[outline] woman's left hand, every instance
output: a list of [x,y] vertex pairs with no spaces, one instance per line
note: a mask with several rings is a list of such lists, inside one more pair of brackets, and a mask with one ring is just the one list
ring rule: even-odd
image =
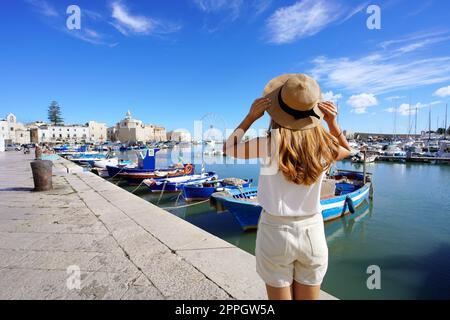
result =
[[334,103],[329,101],[324,101],[326,102],[320,102],[318,105],[320,109],[324,114],[324,121],[328,123],[328,124],[333,123],[336,119],[338,112],[337,108]]
[[271,100],[268,98],[259,98],[254,101],[248,114],[248,116],[252,121],[256,121],[257,120],[263,116],[265,111],[271,106]]

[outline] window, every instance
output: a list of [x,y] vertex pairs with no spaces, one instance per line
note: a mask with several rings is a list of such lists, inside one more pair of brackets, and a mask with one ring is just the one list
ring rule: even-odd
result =
[[69,131],[69,129],[66,130]]
[[14,128],[12,127],[9,129],[12,131],[14,131]]
[[59,134],[59,137],[62,138],[62,134]]
[[55,138],[55,134],[53,134],[53,138]]

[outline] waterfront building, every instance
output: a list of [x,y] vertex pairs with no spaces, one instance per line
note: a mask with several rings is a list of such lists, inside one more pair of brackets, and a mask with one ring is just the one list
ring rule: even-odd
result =
[[96,143],[102,143],[106,141],[107,139],[107,125],[104,123],[99,123],[94,121],[90,121],[86,124],[89,130],[89,142]]
[[26,144],[30,143],[30,130],[23,124],[17,121],[16,115],[9,113],[5,119],[0,119],[0,140],[2,140],[4,145],[11,144]]
[[169,140],[177,142],[190,142],[192,141],[192,137],[191,133],[187,130],[183,129],[175,129],[177,130],[170,131],[168,135],[169,136]]
[[115,142],[119,141],[123,143],[132,143],[154,141],[166,141],[167,139],[166,129],[162,127],[151,124],[144,124],[141,120],[133,119],[130,111],[128,111],[125,118],[123,119],[114,126],[108,129],[108,139]]
[[420,135],[412,134],[399,134],[369,133],[365,133],[357,132],[353,134],[354,138],[360,140],[366,140],[370,138],[370,139],[375,140],[385,140],[404,139],[411,138],[416,139],[420,138]]
[[89,141],[89,129],[87,126],[77,125],[52,125],[46,124],[31,129],[31,135],[33,143],[85,143]]
[[102,143],[106,141],[107,137],[107,128],[106,124],[93,121],[89,121],[86,125],[54,125],[37,122],[29,125],[31,133],[31,142],[36,143]]

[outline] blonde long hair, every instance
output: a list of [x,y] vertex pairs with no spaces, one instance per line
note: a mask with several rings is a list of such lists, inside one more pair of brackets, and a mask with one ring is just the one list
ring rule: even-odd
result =
[[339,143],[337,139],[324,129],[322,125],[306,130],[293,130],[282,127],[272,121],[271,128],[278,131],[279,142],[278,145],[278,165],[279,169],[287,180],[297,184],[310,185],[316,182],[324,171],[328,170],[335,161],[339,153]]

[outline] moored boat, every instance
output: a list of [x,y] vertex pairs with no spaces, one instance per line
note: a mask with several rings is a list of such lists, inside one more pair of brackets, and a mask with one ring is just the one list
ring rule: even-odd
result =
[[165,168],[156,169],[156,153],[161,149],[147,149],[145,156],[139,153],[138,154],[138,164],[134,166],[129,165],[125,166],[121,165],[107,165],[106,168],[110,177],[115,177],[125,179],[130,183],[139,183],[146,179],[161,179],[189,175],[193,175],[195,167],[191,164],[177,165]]
[[218,192],[223,191],[229,189],[240,189],[249,187],[252,181],[251,179],[247,179],[228,178],[220,180],[203,182],[204,183],[197,183],[185,185],[182,189],[184,198],[186,202],[195,201],[199,201],[208,199],[214,192]]
[[132,163],[132,161],[130,160],[126,160],[120,159],[116,157],[111,157],[113,158],[108,158],[95,161],[94,160],[93,166],[97,168],[107,169],[106,168],[106,166],[119,166],[131,165]]
[[[372,195],[372,186],[369,173],[365,178],[362,173],[348,171],[338,170],[336,174],[325,179],[322,183],[321,203],[322,207],[322,216],[324,221],[329,221],[340,217],[350,212],[354,212],[355,208],[359,206]],[[213,193],[211,203],[218,208],[223,207],[233,214],[243,230],[256,229],[262,208],[258,203],[256,186],[239,189],[232,189],[221,192]]]
[[193,184],[197,184],[217,180],[219,176],[214,172],[207,172],[209,173],[196,174],[184,176],[168,178],[146,179],[142,182],[153,192],[162,192],[160,191],[169,192],[177,192],[182,190],[186,185]]

